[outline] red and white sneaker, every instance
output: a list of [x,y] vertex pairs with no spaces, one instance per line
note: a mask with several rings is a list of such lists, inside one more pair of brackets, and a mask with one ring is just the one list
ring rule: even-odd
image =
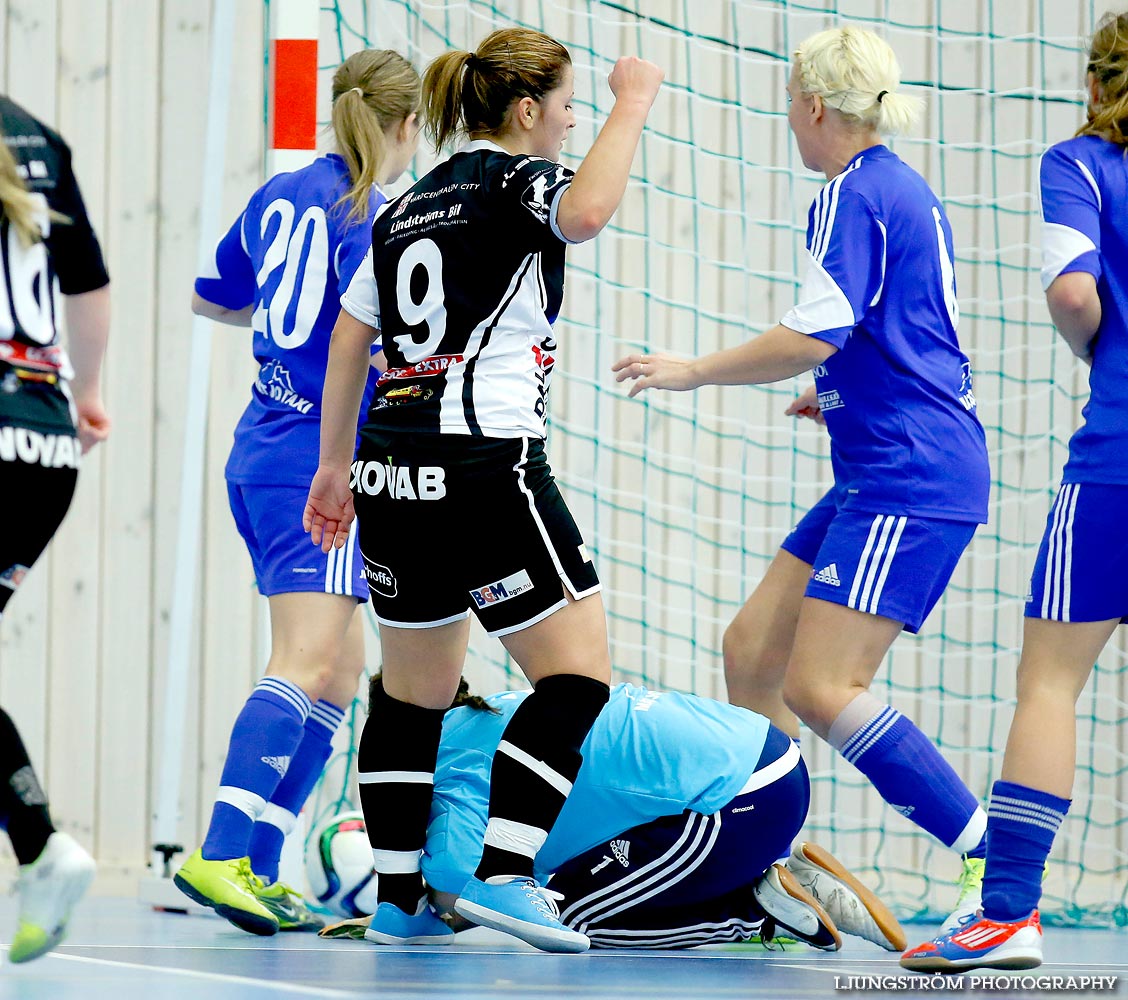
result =
[[1034,968],[1042,964],[1042,933],[1038,911],[1034,910],[1026,919],[1012,922],[993,921],[982,916],[968,915],[958,927],[903,953],[900,966],[913,971],[945,973],[977,968],[1022,970]]

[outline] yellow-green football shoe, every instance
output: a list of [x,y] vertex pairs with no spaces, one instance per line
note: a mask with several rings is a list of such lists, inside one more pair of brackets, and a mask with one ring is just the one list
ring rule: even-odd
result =
[[200,850],[196,850],[174,875],[174,882],[178,888],[197,903],[211,908],[237,927],[250,933],[266,936],[275,934],[279,929],[279,919],[258,899],[256,892],[264,885],[252,871],[248,857],[226,860],[205,860]]
[[276,882],[268,886],[260,884],[254,891],[259,902],[276,917],[279,931],[320,931],[326,922],[307,905],[301,893],[284,883]]

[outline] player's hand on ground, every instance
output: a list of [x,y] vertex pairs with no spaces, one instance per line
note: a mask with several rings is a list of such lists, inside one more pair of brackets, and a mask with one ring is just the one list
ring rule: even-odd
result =
[[355,517],[353,497],[349,484],[349,471],[347,467],[339,469],[319,467],[312,482],[303,515],[303,527],[310,534],[312,542],[327,554],[334,547],[339,549],[345,545],[350,527]]
[[627,56],[619,58],[608,77],[609,86],[617,100],[635,100],[644,101],[648,106],[653,103],[664,77],[664,71],[654,64],[635,56]]
[[683,391],[698,388],[698,383],[693,375],[691,359],[681,359],[662,354],[647,355],[633,354],[621,359],[612,366],[612,371],[616,373],[616,381],[622,382],[632,378],[636,382],[631,388],[627,398],[632,398],[645,389],[650,388]]
[[785,415],[811,419],[820,425],[825,426],[826,422],[819,405],[816,386],[812,385],[795,399],[785,410]]
[[77,431],[83,455],[88,453],[95,445],[108,439],[112,422],[106,412],[99,396],[75,401],[75,408],[77,415]]

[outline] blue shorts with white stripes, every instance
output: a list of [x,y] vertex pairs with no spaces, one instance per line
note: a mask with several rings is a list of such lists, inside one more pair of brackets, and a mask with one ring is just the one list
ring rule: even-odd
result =
[[1128,556],[1128,485],[1062,484],[1049,516],[1033,571],[1025,612],[1026,617],[1068,622],[1128,621],[1128,574],[1123,570]]
[[780,545],[783,549],[813,567],[805,595],[902,622],[906,631],[916,633],[943,593],[962,554],[978,526],[967,522],[837,510],[832,490],[815,505]]
[[228,482],[229,503],[238,529],[250,554],[259,591],[264,596],[301,592],[318,592],[351,596],[364,603],[368,598],[368,587],[363,574],[363,560],[360,555],[357,525],[355,520],[346,546],[327,555],[311,542],[301,523],[308,491],[299,487],[245,485]]
[[759,762],[745,789],[719,811],[710,815],[688,811],[637,826],[569,860],[551,877],[548,888],[564,893],[560,918],[567,925],[588,935],[593,947],[684,948],[709,943],[746,940],[758,930],[762,915],[750,887],[778,857],[786,853],[804,823],[809,805],[809,779],[796,745],[781,731],[772,726]]

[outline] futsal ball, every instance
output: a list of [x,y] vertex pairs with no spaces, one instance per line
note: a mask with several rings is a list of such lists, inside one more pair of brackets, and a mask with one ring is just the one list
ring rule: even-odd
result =
[[322,906],[343,917],[360,917],[372,914],[376,908],[377,883],[370,846],[362,812],[342,812],[319,825],[308,843],[306,854],[306,873],[312,893]]

